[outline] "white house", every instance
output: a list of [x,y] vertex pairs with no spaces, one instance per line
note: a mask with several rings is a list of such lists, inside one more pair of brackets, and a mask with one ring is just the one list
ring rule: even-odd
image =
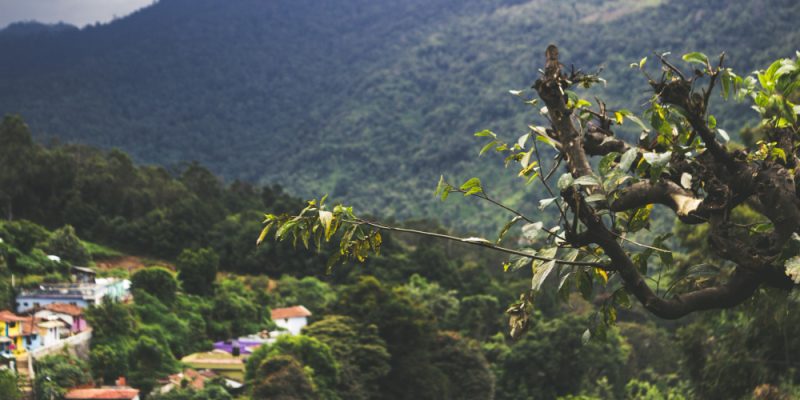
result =
[[41,337],[41,346],[44,347],[54,345],[61,340],[61,330],[67,326],[64,322],[57,320],[50,320],[48,321],[38,323],[39,333]]
[[284,308],[277,308],[272,310],[271,313],[272,320],[280,327],[285,329],[293,335],[298,335],[303,327],[307,325],[307,318],[313,314],[309,311],[303,305]]

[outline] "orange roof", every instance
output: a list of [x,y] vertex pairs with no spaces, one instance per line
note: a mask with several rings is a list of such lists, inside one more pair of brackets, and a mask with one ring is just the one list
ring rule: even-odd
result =
[[271,317],[273,320],[280,319],[292,318],[303,317],[307,317],[312,315],[310,311],[303,306],[301,304],[300,306],[296,306],[284,308],[280,308],[272,309],[271,313]]
[[104,400],[128,400],[136,398],[139,394],[139,390],[130,388],[92,388],[90,389],[72,389],[65,395],[65,399],[70,400],[89,400],[93,399]]
[[205,387],[205,381],[218,375],[212,371],[207,370],[200,372],[193,369],[186,369],[183,373],[175,374],[169,376],[169,381],[174,384],[180,385],[184,379],[188,381],[188,385],[196,389],[201,390]]
[[44,309],[54,312],[58,313],[67,314],[73,316],[79,316],[83,314],[83,310],[76,305],[69,304],[63,303],[52,303],[45,306]]
[[36,330],[36,326],[40,319],[33,317],[35,316],[31,316],[25,318],[21,325],[22,327],[22,336],[29,336],[33,334],[37,334]]
[[7,322],[18,322],[25,321],[28,319],[27,318],[19,316],[7,310],[4,310],[0,311],[0,321]]

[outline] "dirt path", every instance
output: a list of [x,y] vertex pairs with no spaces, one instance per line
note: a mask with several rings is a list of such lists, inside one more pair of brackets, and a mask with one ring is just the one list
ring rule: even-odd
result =
[[166,267],[174,271],[174,266],[170,263],[165,262],[158,260],[146,259],[135,256],[122,256],[95,261],[96,269],[102,271],[114,269],[124,269],[132,273],[140,269],[150,266],[157,265]]

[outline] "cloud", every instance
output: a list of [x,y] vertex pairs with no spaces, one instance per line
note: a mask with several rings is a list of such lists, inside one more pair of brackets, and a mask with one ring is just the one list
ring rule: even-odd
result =
[[154,0],[0,0],[0,27],[4,27],[10,23],[18,21],[27,21],[34,20],[46,23],[55,23],[61,21],[79,26],[83,26],[97,22],[108,22],[115,17],[123,17],[138,9],[151,4]]

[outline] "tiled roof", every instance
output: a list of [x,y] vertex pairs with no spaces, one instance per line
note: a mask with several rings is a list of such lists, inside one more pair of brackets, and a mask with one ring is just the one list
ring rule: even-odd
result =
[[79,316],[83,314],[83,311],[79,306],[65,303],[52,303],[45,306],[44,309],[58,313],[67,314],[73,316]]
[[188,381],[188,385],[196,389],[201,390],[205,387],[205,381],[218,375],[212,371],[207,370],[201,371],[197,371],[193,369],[186,369],[182,373],[171,375],[169,377],[169,381],[174,384],[180,385],[184,379]]
[[272,309],[271,316],[273,320],[302,317],[307,317],[312,315],[310,311],[300,304],[299,306]]
[[129,400],[138,396],[140,390],[129,388],[93,388],[89,389],[75,389],[68,391],[64,398],[67,400],[92,400],[96,399],[101,400]]
[[27,320],[27,318],[19,316],[7,310],[3,310],[1,311],[0,312],[0,321],[7,322],[19,322]]
[[39,334],[36,330],[36,326],[39,321],[42,321],[38,318],[33,317],[35,316],[29,316],[31,317],[26,317],[24,322],[22,322],[22,336],[29,336],[33,334]]

